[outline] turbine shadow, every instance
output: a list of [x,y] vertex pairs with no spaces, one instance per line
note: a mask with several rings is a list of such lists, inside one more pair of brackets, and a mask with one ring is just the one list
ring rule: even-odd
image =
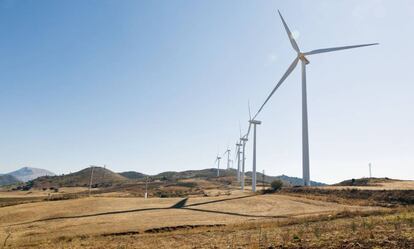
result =
[[245,196],[242,196],[230,198],[215,200],[204,202],[196,203],[187,205],[184,207],[189,207],[202,205],[214,203],[229,201],[234,200],[247,198],[257,196],[255,195],[249,195]]
[[203,202],[186,205],[189,198],[188,197],[181,200],[173,205],[169,207],[149,208],[136,209],[128,210],[123,210],[106,212],[90,214],[79,215],[67,216],[63,216],[53,217],[41,219],[25,222],[13,224],[9,225],[11,226],[24,225],[33,223],[37,222],[41,222],[57,220],[72,219],[84,218],[100,216],[121,214],[130,213],[149,211],[163,210],[176,209],[183,209],[191,211],[204,212],[231,215],[246,217],[267,218],[283,218],[286,216],[269,216],[253,215],[237,213],[233,212],[217,211],[192,208],[191,207],[195,206],[199,206],[208,204],[228,201],[247,198],[255,196],[256,195],[249,195],[247,196],[243,196],[210,201]]
[[288,216],[278,215],[280,216],[265,215],[261,215],[245,214],[233,212],[218,211],[214,210],[209,210],[193,208],[188,208],[184,207],[183,209],[188,210],[200,212],[214,213],[221,214],[237,216],[253,218],[288,218]]

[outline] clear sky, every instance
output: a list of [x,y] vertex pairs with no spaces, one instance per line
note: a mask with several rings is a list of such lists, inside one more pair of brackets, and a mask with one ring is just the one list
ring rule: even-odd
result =
[[[414,53],[414,4],[413,0],[271,1],[128,1],[82,0],[58,1],[0,0],[0,172],[5,173],[23,166],[44,168],[57,173],[75,172],[92,164],[105,165],[115,171],[133,170],[153,174],[160,172],[214,167],[215,155],[230,146],[232,150],[239,135],[239,121],[245,133],[248,118],[247,101],[251,103],[252,111],[257,110],[295,56],[277,13],[279,8],[296,37],[303,51],[326,47],[379,42],[378,46],[311,56],[307,71],[311,172],[311,179],[331,183],[347,178],[368,176],[368,162],[373,164],[373,175],[407,179],[414,179],[414,83],[411,70]],[[258,169],[272,175],[284,174],[301,177],[301,121],[300,68],[297,68],[276,93],[258,118],[264,123],[258,127]],[[247,148],[247,169],[251,171],[251,142]]]

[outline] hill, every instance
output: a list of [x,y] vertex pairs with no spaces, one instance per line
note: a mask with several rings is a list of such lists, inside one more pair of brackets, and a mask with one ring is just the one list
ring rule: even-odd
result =
[[135,180],[138,179],[143,179],[148,176],[147,175],[139,172],[132,171],[128,171],[124,172],[118,173],[120,175],[126,177],[126,178]]
[[[159,180],[173,182],[183,179],[202,179],[207,181],[217,179],[217,169],[213,168],[198,170],[190,170],[178,172],[173,171],[169,171],[150,176],[139,172],[131,171],[116,173],[101,167],[94,167],[92,183],[93,187],[103,187],[120,186],[126,183],[126,187],[132,180],[143,181],[148,176],[154,180]],[[88,187],[89,185],[91,174],[91,168],[87,168],[77,172],[65,175],[55,176],[43,176],[32,181],[29,185],[37,188],[64,187]],[[302,185],[303,183],[302,178],[290,177],[285,175],[277,176],[271,176],[265,175],[263,180],[267,183],[277,179],[282,180],[286,186],[293,186]],[[220,169],[220,179],[226,179],[229,185],[231,181],[235,181],[235,179],[237,172],[235,169],[228,169],[230,170]],[[263,173],[257,173],[257,181],[258,183],[262,182],[263,177]],[[327,184],[317,182],[311,182],[312,186],[322,186]],[[252,172],[246,172],[246,181],[251,180]]]
[[10,175],[22,182],[26,182],[43,176],[54,176],[55,174],[47,170],[38,168],[26,167],[24,167],[20,169],[9,173],[6,175]]
[[0,175],[0,186],[7,185],[16,184],[14,183],[18,183],[21,181],[15,177],[11,175],[5,174],[7,175]]
[[[154,179],[169,180],[188,179],[195,178],[205,178],[203,179],[213,178],[217,177],[217,168],[207,168],[209,169],[195,170],[190,170],[178,172],[174,171],[169,171],[158,173],[160,174],[149,176]],[[292,177],[284,175],[276,176],[272,176],[264,175],[264,182],[269,183],[274,180],[279,180],[283,181],[285,185],[290,186],[296,186],[303,185],[303,179],[296,177]],[[147,175],[137,172],[131,171],[119,173],[121,175],[130,179],[144,179]],[[224,170],[226,169],[220,169],[220,177],[236,177],[237,171],[234,169]],[[263,174],[259,172],[256,172],[257,178],[257,182],[263,182]],[[327,184],[319,182],[311,181],[311,186],[323,186]],[[248,171],[246,174],[247,178],[251,178],[252,172]]]
[[336,184],[333,185],[337,186],[375,186],[381,183],[396,181],[398,180],[396,180],[388,178],[361,178],[357,179],[352,179],[346,180]]
[[46,176],[35,179],[32,183],[34,187],[42,188],[59,187],[88,187],[90,182],[91,176],[91,171],[93,168],[93,172],[92,183],[93,187],[106,187],[111,186],[115,184],[125,182],[129,180],[127,178],[111,171],[105,168],[99,167],[90,167],[74,173],[65,175],[55,176]]
[[[217,169],[213,168],[208,168],[210,169],[194,170],[190,170],[178,172],[172,171],[163,172],[159,174],[152,176],[153,178],[158,179],[166,178],[167,179],[178,179],[199,178],[208,178],[217,177]],[[236,176],[236,170],[232,169],[228,170],[220,169],[220,176]]]
[[[273,181],[274,180],[280,180],[285,184],[283,185],[292,186],[299,186],[303,185],[303,181],[301,178],[288,176],[284,175],[276,176],[271,176],[265,175],[264,178],[264,182],[269,183]],[[263,174],[259,172],[256,172],[257,182],[262,182],[263,180]],[[312,181],[311,182],[311,186],[322,186],[327,185],[324,183]],[[251,173],[250,171],[245,174],[249,177],[252,177],[252,172]]]

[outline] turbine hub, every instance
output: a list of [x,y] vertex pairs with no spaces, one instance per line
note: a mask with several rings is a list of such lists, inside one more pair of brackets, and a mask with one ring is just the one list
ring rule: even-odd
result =
[[304,62],[306,63],[304,64],[309,64],[310,63],[308,59],[307,59],[303,53],[299,53],[299,55],[298,55],[300,60]]

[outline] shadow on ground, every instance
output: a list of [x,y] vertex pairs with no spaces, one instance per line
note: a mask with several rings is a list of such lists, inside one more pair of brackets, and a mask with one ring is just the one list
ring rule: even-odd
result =
[[199,212],[214,213],[227,215],[231,215],[244,217],[259,218],[287,218],[287,216],[258,215],[237,213],[235,212],[230,212],[214,210],[207,210],[196,208],[191,208],[195,206],[200,206],[213,203],[223,202],[240,199],[249,198],[256,195],[249,195],[247,196],[235,197],[203,202],[186,205],[189,198],[188,197],[181,200],[175,204],[169,207],[152,208],[148,208],[128,210],[123,210],[106,212],[90,214],[69,216],[49,217],[51,218],[40,219],[27,222],[12,224],[11,226],[23,225],[39,222],[68,219],[75,219],[92,217],[108,215],[112,215],[130,213],[149,211],[162,210],[176,209],[180,209]]

